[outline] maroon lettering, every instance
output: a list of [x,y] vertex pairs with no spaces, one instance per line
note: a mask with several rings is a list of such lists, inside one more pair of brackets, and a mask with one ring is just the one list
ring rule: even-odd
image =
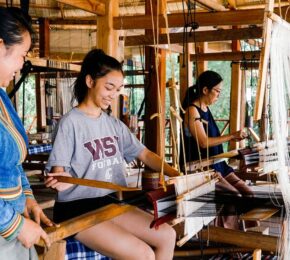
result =
[[101,140],[103,144],[104,152],[104,154],[108,157],[114,156],[116,153],[116,147],[114,143],[114,140],[110,137],[104,137],[106,138],[102,138]]

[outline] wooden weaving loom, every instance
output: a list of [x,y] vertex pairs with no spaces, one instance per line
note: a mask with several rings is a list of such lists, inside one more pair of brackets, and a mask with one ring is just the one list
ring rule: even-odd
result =
[[182,246],[186,242],[206,225],[216,217],[214,216],[205,216],[201,213],[196,213],[204,207],[206,203],[204,202],[194,201],[198,197],[214,191],[217,180],[213,175],[213,171],[206,171],[170,178],[167,182],[167,190],[165,191],[161,188],[157,190],[150,191],[146,194],[153,207],[154,220],[151,225],[151,227],[157,227],[163,223],[167,222],[174,226],[177,224],[183,223],[183,231],[181,235],[182,236],[177,243],[178,246]]

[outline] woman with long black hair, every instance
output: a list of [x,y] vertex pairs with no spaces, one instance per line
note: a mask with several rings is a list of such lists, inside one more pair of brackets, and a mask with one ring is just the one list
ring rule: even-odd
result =
[[[200,74],[200,75],[196,81],[196,84],[188,89],[182,105],[186,112],[183,117],[184,121],[183,122],[185,150],[185,154],[186,162],[189,162],[207,158],[207,149],[209,152],[209,157],[223,153],[223,148],[222,144],[229,141],[239,141],[247,137],[247,134],[243,131],[239,131],[221,136],[217,125],[210,111],[209,106],[215,103],[218,99],[222,90],[222,77],[216,72],[208,70]],[[220,177],[220,181],[217,185],[217,188],[221,188],[237,194],[248,195],[252,195],[252,191],[246,184],[246,183],[235,175],[233,168],[223,161],[212,165],[212,167]],[[181,155],[181,162],[183,158]]]

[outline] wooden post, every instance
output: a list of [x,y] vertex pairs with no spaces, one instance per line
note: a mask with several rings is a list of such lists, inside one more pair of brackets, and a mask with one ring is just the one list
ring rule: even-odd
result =
[[193,45],[192,43],[188,43],[186,44],[185,53],[181,53],[179,56],[179,61],[180,79],[179,77],[180,84],[179,82],[180,88],[180,101],[182,102],[185,97],[187,89],[191,86],[193,85],[193,64],[190,60],[191,50],[192,52]]
[[[241,106],[241,75],[240,64],[238,63],[232,63],[231,91],[230,106],[230,132],[234,132],[240,130],[240,126]],[[232,50],[235,51],[239,51],[240,47],[239,42],[235,41],[233,41],[232,46]],[[238,149],[239,145],[237,142],[231,141],[230,144],[230,150]]]
[[[119,51],[118,45],[119,41],[119,31],[113,29],[113,20],[114,16],[119,16],[119,0],[108,0],[104,1],[105,5],[105,16],[98,16],[97,21],[97,31],[96,35],[97,39],[96,40],[97,48],[102,49],[105,53],[114,57],[119,60],[123,56]],[[111,106],[113,115],[119,117],[119,99],[116,99]]]
[[39,56],[48,58],[50,53],[50,35],[49,22],[48,18],[39,18]]
[[260,249],[255,249],[253,253],[253,260],[261,260],[261,256],[262,250]]
[[65,240],[61,240],[52,244],[50,248],[47,251],[42,248],[37,248],[37,251],[45,251],[43,252],[38,252],[38,254],[39,260],[63,260],[65,259],[66,247],[66,242]]
[[[165,142],[165,102],[166,80],[166,51],[164,50],[158,49],[157,53],[158,57],[158,64],[156,64],[156,57],[154,48],[150,47],[145,47],[145,69],[150,72],[146,78],[145,101],[146,99],[145,108],[145,145],[151,150],[161,156],[163,156],[164,152]],[[151,14],[150,1],[146,0],[145,9],[146,14]],[[158,8],[157,4],[154,0],[152,11],[157,12]],[[160,112],[161,110],[161,114],[157,117],[151,120],[150,117],[155,114]],[[145,34],[153,35],[153,30],[146,30]],[[159,77],[156,76],[158,72]],[[162,3],[162,5],[164,6],[165,3]],[[156,27],[156,20],[155,25]]]
[[43,131],[46,125],[46,121],[45,102],[45,90],[44,83],[40,78],[40,73],[38,73],[35,75],[36,93],[36,103],[37,121],[37,132],[39,132]]
[[[246,70],[242,70],[244,71],[241,71],[241,93],[240,110],[240,128],[238,129],[242,129],[245,127],[246,113]],[[240,143],[240,148],[244,148],[245,146],[245,140],[242,140]]]
[[[207,70],[208,62],[204,60],[202,61],[197,61],[196,66],[196,77],[202,73],[203,72]],[[207,42],[202,42],[204,43],[196,43],[197,47],[196,46],[197,51],[196,55],[202,54],[207,52],[207,48],[208,44]]]

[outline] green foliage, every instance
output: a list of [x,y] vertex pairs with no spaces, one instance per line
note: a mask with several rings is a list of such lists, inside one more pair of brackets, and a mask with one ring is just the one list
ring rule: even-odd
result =
[[[227,61],[214,61],[208,63],[208,69],[214,71],[218,73],[222,76],[223,80],[223,85],[221,93],[219,98],[217,102],[210,107],[211,113],[212,111],[213,116],[216,120],[221,119],[229,120],[230,112],[230,105],[231,83],[231,62]],[[217,124],[221,132],[226,122],[224,121],[221,122],[217,121]],[[228,149],[228,143],[224,143],[223,146],[225,151],[229,150]],[[229,127],[225,133],[226,135],[229,131]]]
[[208,65],[208,69],[214,71],[218,73],[222,76],[223,80],[223,84],[222,91],[219,98],[217,102],[210,107],[212,113],[215,119],[229,119],[230,109],[230,101],[231,79],[231,63],[227,61],[215,61],[213,62],[209,62]]
[[[18,92],[17,91],[18,98],[17,111],[19,116],[24,124],[25,129],[28,130],[30,127],[33,121],[36,116],[36,103],[35,82],[35,76],[33,75],[29,75],[29,76],[21,86]],[[30,133],[32,133],[36,132],[36,125],[34,120],[34,126],[31,128]],[[24,104],[24,111],[23,108],[23,102]],[[24,94],[24,99],[23,96],[23,92]]]

